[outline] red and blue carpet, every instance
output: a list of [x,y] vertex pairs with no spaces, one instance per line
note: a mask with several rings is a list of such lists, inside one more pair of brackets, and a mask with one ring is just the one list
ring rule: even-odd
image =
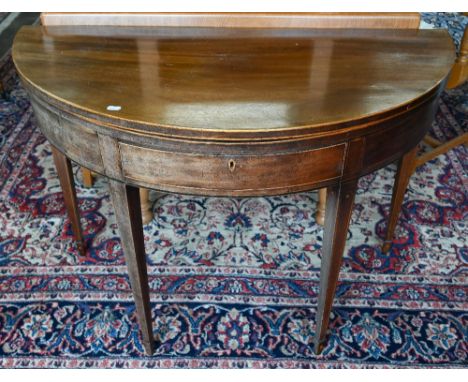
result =
[[[468,351],[468,258],[467,237],[468,149],[459,147],[419,168],[411,179],[399,222],[398,237],[388,255],[382,254],[379,247],[384,233],[395,169],[393,165],[361,179],[351,223],[345,257],[330,326],[329,341],[321,356],[314,355],[311,342],[314,333],[322,230],[315,222],[316,192],[278,197],[240,199],[158,195],[154,205],[155,219],[145,227],[145,242],[147,250],[155,335],[161,340],[153,357],[145,357],[138,332],[133,301],[106,183],[100,178],[91,190],[81,187],[81,173],[75,168],[84,230],[89,249],[85,257],[79,257],[74,245],[48,143],[37,128],[30,105],[15,73],[10,57],[0,62],[0,73],[8,95],[0,101],[0,367],[409,367],[462,367],[467,365]],[[466,85],[444,93],[432,132],[437,139],[446,140],[467,130],[468,89]]]

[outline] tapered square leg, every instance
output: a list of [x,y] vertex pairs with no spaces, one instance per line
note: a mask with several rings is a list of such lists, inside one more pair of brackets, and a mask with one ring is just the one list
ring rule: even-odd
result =
[[154,342],[149,292],[146,260],[140,203],[139,189],[114,180],[109,179],[110,190],[120,234],[121,242],[126,261],[131,285],[135,301],[138,319],[142,335],[143,345],[148,355],[154,354]]
[[357,179],[345,182],[327,188],[327,198],[325,212],[325,220],[324,235],[320,276],[320,285],[316,323],[317,321],[314,343],[314,349],[316,354],[321,353],[327,330],[331,309],[335,293],[337,283],[350,220],[357,186]]
[[397,172],[395,178],[393,190],[391,206],[388,221],[386,235],[384,243],[382,247],[382,252],[388,252],[391,246],[401,207],[410,178],[415,168],[415,161],[418,148],[417,146],[399,159]]
[[80,255],[84,255],[86,250],[83,236],[81,228],[80,219],[75,186],[71,163],[67,157],[54,147],[52,145],[52,153],[62,190],[67,211],[75,238],[77,247]]

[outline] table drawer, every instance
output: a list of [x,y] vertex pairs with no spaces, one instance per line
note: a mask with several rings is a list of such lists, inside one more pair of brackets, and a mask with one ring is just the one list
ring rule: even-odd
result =
[[209,155],[168,152],[119,143],[123,175],[126,179],[137,183],[142,182],[150,187],[170,191],[197,194],[222,195],[264,195],[291,192],[311,189],[316,184],[341,176],[345,144],[336,145],[313,150],[272,155]]

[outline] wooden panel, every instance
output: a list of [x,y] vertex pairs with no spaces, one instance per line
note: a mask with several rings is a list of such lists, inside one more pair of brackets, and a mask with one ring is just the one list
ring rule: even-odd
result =
[[63,193],[65,204],[75,238],[78,250],[81,256],[85,256],[86,251],[84,238],[80,222],[80,215],[73,174],[71,162],[69,158],[68,158],[56,148],[52,146],[52,153],[55,165]]
[[428,100],[427,104],[422,105],[411,114],[401,117],[397,121],[396,125],[382,130],[366,137],[366,149],[364,157],[364,164],[366,173],[377,168],[381,167],[385,164],[400,157],[406,152],[418,144],[423,137],[430,128],[437,105],[435,95],[432,100]]
[[260,28],[276,27],[287,28],[419,28],[420,18],[418,13],[357,13],[352,13],[41,13],[41,25],[95,25],[118,26],[160,26],[183,27],[237,27]]
[[341,175],[341,163],[346,145],[344,144],[304,152],[257,156],[252,155],[246,156],[212,156],[167,152],[120,143],[120,151],[122,162],[122,172],[124,177],[131,181],[154,185],[155,188],[199,194],[208,192],[220,195],[252,195],[257,194],[284,193],[289,191],[309,189],[315,184],[336,178]]
[[95,171],[102,172],[104,168],[100,154],[97,134],[92,130],[78,125],[62,115],[58,115],[42,105],[42,103],[32,98],[32,104],[40,129],[48,139],[71,159],[78,163]]
[[405,193],[411,176],[415,169],[414,162],[418,150],[418,146],[415,146],[414,148],[400,158],[396,175],[395,180],[392,197],[392,200],[386,234],[385,242],[382,248],[382,252],[386,252],[390,249],[394,233],[398,220],[399,213],[401,210],[401,206],[403,202]]
[[155,344],[153,333],[151,308],[148,282],[146,258],[144,244],[144,240],[140,208],[139,191],[135,187],[128,186],[123,183],[110,179],[109,182],[109,188],[120,234],[121,243],[125,257],[130,281],[136,307],[138,319],[142,336],[142,343],[148,355],[152,355]]
[[323,350],[325,337],[328,327],[329,319],[337,285],[344,250],[356,192],[358,180],[356,178],[346,182],[342,182],[327,188],[327,201],[325,210],[326,216],[325,221],[320,274],[320,287],[318,301],[316,320],[316,329],[314,339],[314,350],[317,355]]

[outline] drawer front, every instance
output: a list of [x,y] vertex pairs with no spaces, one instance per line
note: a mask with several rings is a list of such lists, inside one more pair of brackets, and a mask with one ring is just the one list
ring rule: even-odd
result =
[[342,144],[313,150],[290,153],[282,153],[274,155],[207,155],[169,152],[135,146],[124,143],[119,143],[123,176],[128,180],[146,186],[168,191],[210,195],[265,195],[301,191],[314,188],[324,182],[341,177],[342,163],[346,145]]

